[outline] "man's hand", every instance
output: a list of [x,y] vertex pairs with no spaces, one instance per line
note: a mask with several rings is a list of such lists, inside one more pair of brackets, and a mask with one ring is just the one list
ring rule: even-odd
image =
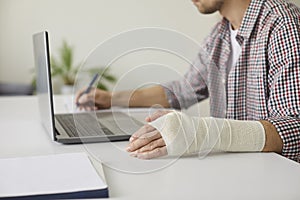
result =
[[106,91],[94,88],[90,90],[90,92],[86,94],[85,92],[86,88],[84,88],[77,92],[75,99],[75,102],[79,109],[82,110],[86,110],[90,111],[91,110],[106,109],[111,107],[111,103],[112,95],[111,93]]
[[[130,155],[141,159],[149,159],[167,155],[167,149],[164,141],[159,131],[152,127],[151,125],[147,124],[141,128],[135,133],[131,136],[129,145],[126,150],[131,153],[130,154]],[[153,121],[162,116],[170,112],[171,111],[159,111],[146,118],[146,121],[149,122]]]

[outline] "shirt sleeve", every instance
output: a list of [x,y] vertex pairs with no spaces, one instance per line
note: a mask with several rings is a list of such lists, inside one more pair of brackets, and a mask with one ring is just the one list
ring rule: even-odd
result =
[[192,64],[190,65],[189,69],[183,77],[182,79],[175,81],[170,82],[163,85],[168,100],[171,107],[176,109],[180,109],[182,108],[186,109],[191,106],[209,97],[209,93],[207,79],[208,69],[210,58],[211,53],[213,45],[217,37],[219,37],[219,30],[223,20],[216,24],[207,38],[205,38],[203,42],[200,46],[200,48],[196,58]]
[[267,120],[275,126],[283,141],[283,146],[282,155],[298,162],[300,162],[300,41],[299,26],[293,22],[286,22],[271,36],[268,48],[269,63],[270,67],[268,77],[269,98],[268,103],[268,108],[270,116]]
[[201,74],[199,68],[203,67],[202,66],[200,56],[198,55],[195,61],[191,64],[189,69],[183,77],[182,79],[175,81],[170,82],[163,85],[168,100],[171,107],[177,109],[185,108],[186,109],[196,103],[207,98],[209,94],[208,93],[208,89],[204,78]]

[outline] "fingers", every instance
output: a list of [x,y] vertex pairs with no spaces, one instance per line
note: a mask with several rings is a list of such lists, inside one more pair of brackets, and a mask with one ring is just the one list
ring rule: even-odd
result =
[[80,90],[76,93],[75,100],[75,102],[79,110],[84,110],[88,111],[97,110],[97,108],[94,101],[95,97],[94,98],[95,89],[92,89],[89,93],[85,93],[86,89],[87,88],[84,88]]
[[165,142],[164,142],[163,138],[159,138],[159,139],[153,141],[149,143],[141,148],[137,150],[137,153],[142,153],[155,150],[157,148],[165,146]]
[[153,141],[157,140],[157,139],[161,138],[161,137],[160,133],[156,130],[154,130],[154,131],[146,133],[132,141],[130,143],[126,150],[129,152],[133,152],[145,146]]
[[84,91],[84,89],[80,89],[80,90],[76,92],[75,99],[74,98],[75,103],[77,103],[80,97]]
[[97,108],[94,101],[94,94],[93,96],[90,92],[89,94],[85,94],[81,95],[81,96],[78,101],[77,105],[80,110],[88,110],[86,111],[96,110]]
[[147,124],[142,127],[136,132],[132,135],[129,141],[132,142],[136,139],[137,139],[146,134],[150,132],[152,132],[156,129],[155,128],[148,124]]
[[74,99],[76,104],[80,104],[84,102],[82,98],[84,98],[82,97],[88,95],[85,93],[86,89],[87,88],[83,88],[79,90],[76,94],[75,99]]
[[135,133],[134,133],[130,139],[130,143],[126,150],[129,152],[131,156],[136,157],[142,159],[149,159],[167,155],[167,152],[166,145],[160,133],[160,132],[150,125],[145,125]]
[[167,150],[166,146],[162,146],[164,147],[157,148],[151,151],[148,151],[140,153],[136,152],[137,153],[132,153],[131,156],[138,157],[136,158],[143,159],[150,159],[159,157],[167,155]]
[[79,105],[81,105],[85,104],[90,101],[91,101],[91,98],[89,94],[82,94],[79,98],[77,102],[78,102]]
[[80,110],[88,110],[106,109],[111,107],[111,103],[112,93],[107,91],[99,90],[101,89],[92,88],[90,92],[89,93],[85,93],[85,89],[82,89],[78,92],[77,93],[75,98],[75,102],[77,106]]
[[149,116],[145,119],[147,122],[151,122],[159,118],[164,115],[165,115],[169,113],[173,111],[167,110],[160,110],[158,111],[157,111],[153,114]]

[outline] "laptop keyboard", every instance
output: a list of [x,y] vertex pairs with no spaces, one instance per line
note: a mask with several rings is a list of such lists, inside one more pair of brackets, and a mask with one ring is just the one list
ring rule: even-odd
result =
[[79,114],[69,114],[57,115],[55,116],[67,133],[68,134],[72,137],[77,137],[88,136],[92,137],[93,136],[99,136],[114,135],[111,131],[99,123],[95,117],[90,115],[90,114],[85,113],[81,113]]

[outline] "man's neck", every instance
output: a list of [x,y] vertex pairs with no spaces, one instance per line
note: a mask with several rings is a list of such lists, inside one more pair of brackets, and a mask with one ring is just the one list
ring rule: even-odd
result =
[[220,14],[228,20],[231,24],[233,29],[236,30],[240,28],[243,18],[247,9],[250,4],[251,0],[225,0],[223,5],[221,9],[220,10]]

